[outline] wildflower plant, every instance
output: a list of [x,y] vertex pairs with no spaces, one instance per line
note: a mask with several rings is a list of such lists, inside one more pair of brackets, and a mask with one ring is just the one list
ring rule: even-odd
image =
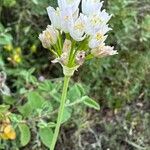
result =
[[[42,43],[43,47],[49,50],[53,54],[55,58],[52,62],[55,63],[60,63],[63,69],[64,77],[64,83],[58,116],[57,121],[51,145],[49,150],[54,150],[57,139],[59,132],[65,107],[67,92],[69,81],[71,77],[74,73],[84,62],[96,57],[101,58],[106,56],[118,54],[114,47],[108,46],[104,43],[107,37],[107,32],[111,30],[108,24],[108,22],[111,18],[112,15],[107,14],[106,9],[102,10],[103,3],[98,0],[58,0],[58,7],[55,9],[50,6],[46,9],[52,25],[48,25],[46,29],[39,36],[39,38]],[[81,3],[81,8],[82,12],[81,13],[79,7]]]
[[1,115],[0,122],[1,120],[0,133],[0,138],[2,139],[9,140],[7,139],[14,140],[16,138],[16,134],[15,131],[12,126],[10,120],[8,116],[3,115],[2,117]]

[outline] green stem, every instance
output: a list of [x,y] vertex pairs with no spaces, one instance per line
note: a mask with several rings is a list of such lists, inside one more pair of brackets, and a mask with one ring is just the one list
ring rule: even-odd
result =
[[73,40],[72,43],[71,51],[70,52],[68,66],[71,67],[72,67],[73,63],[74,56],[73,58],[74,54],[74,48],[76,44],[76,41]]
[[57,57],[58,57],[58,55],[53,49],[49,48],[50,51]]
[[57,142],[57,138],[59,133],[60,128],[63,116],[64,109],[65,107],[65,103],[67,94],[68,84],[69,86],[70,77],[69,76],[65,76],[64,79],[64,83],[63,88],[62,95],[60,103],[60,105],[58,113],[57,122],[54,133],[51,145],[50,146],[50,150],[54,150],[56,142]]
[[60,31],[59,32],[58,41],[61,52],[62,54],[62,44],[63,46],[62,41],[62,37]]

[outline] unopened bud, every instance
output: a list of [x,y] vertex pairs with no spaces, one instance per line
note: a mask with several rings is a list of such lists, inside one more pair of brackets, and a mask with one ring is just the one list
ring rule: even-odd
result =
[[69,57],[67,53],[65,52],[66,53],[62,53],[61,57],[55,59],[50,62],[54,63],[59,63],[63,65],[67,65]]
[[67,39],[65,39],[63,46],[63,53],[66,53],[64,52],[69,53],[70,53],[71,47],[71,41]]
[[96,57],[103,57],[113,55],[119,54],[118,53],[115,49],[114,51],[114,47],[102,45],[97,48],[95,48],[91,50],[91,54],[92,54]]
[[58,34],[59,34],[57,30],[52,26],[48,25],[46,29],[46,30],[43,31],[39,36],[40,41],[41,41],[44,48],[50,48],[52,44],[53,45],[56,44],[58,38]]
[[82,65],[84,63],[85,57],[85,51],[81,51],[79,52],[78,52],[75,59],[77,64],[78,65]]

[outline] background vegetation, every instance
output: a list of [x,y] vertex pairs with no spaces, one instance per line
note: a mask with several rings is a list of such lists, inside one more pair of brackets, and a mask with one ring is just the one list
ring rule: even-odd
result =
[[[73,150],[146,150],[150,149],[149,137],[150,133],[150,115],[149,111],[150,105],[150,41],[150,0],[104,0],[105,7],[110,13],[114,15],[110,22],[112,30],[107,41],[110,45],[114,45],[119,52],[119,55],[113,57],[101,59],[96,59],[85,63],[73,77],[68,97],[74,100],[84,96],[86,92],[87,94],[98,101],[101,107],[100,111],[96,111],[83,105],[76,105],[72,109],[68,108],[64,117],[64,124],[57,145],[57,150]],[[9,95],[9,90],[5,90],[0,82],[1,95],[0,96],[0,118],[3,119],[10,111],[9,117],[17,135],[16,140],[0,140],[0,149],[10,150],[25,150],[29,149],[36,150],[46,150],[53,128],[55,124],[53,122],[57,113],[57,108],[61,92],[62,74],[61,65],[51,64],[52,57],[48,50],[43,49],[38,39],[38,34],[50,23],[46,11],[46,7],[50,5],[56,7],[57,5],[55,0],[32,0],[28,1],[24,0],[0,0],[0,71],[6,72],[7,78],[5,83],[12,93]],[[71,113],[73,118],[69,119],[71,115]],[[48,138],[46,133],[49,133]]]

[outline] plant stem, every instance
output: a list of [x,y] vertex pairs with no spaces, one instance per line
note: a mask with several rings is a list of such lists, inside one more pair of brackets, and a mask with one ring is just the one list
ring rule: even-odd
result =
[[64,109],[65,107],[65,103],[67,94],[68,84],[69,86],[70,77],[69,76],[65,76],[64,79],[64,83],[63,88],[62,95],[60,103],[60,105],[58,113],[57,122],[54,133],[51,145],[50,146],[50,150],[54,150],[56,142],[57,142],[57,138],[59,133],[60,128],[63,116]]

